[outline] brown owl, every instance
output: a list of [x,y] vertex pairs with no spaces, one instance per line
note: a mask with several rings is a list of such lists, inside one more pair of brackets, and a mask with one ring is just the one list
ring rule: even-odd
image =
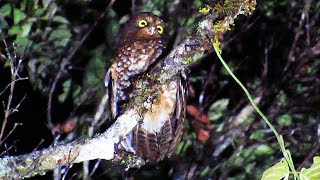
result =
[[[156,79],[150,78],[146,75],[146,71],[150,70],[155,74],[160,71],[161,67],[157,66],[150,69],[150,65],[156,61],[162,53],[165,46],[164,37],[164,22],[158,17],[151,13],[139,13],[131,18],[126,24],[120,37],[119,45],[115,61],[111,66],[107,74],[106,81],[106,85],[108,86],[111,112],[114,120],[123,113],[125,106],[133,99],[137,97],[143,99],[141,104],[134,104],[143,108],[143,112],[141,112],[141,121],[133,131],[124,137],[119,147],[127,151],[132,152],[145,159],[152,162],[156,162],[170,156],[175,150],[181,138],[185,118],[186,80],[183,76],[179,77],[174,77],[172,81],[162,82]],[[140,89],[144,91],[136,91]]]
[[139,13],[133,16],[125,25],[120,36],[116,57],[114,62],[111,66],[106,76],[106,86],[112,87],[110,97],[111,95],[111,109],[112,117],[115,118],[119,112],[119,105],[130,98],[132,83],[133,79],[147,70],[157,59],[162,53],[165,47],[164,34],[165,23],[157,16],[151,13],[145,12],[143,13]]

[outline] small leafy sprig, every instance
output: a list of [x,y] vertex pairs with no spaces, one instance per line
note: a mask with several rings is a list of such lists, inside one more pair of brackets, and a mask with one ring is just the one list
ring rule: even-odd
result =
[[299,174],[296,170],[289,150],[285,148],[284,139],[277,131],[265,115],[261,111],[254,101],[254,100],[247,89],[241,82],[233,73],[223,59],[221,55],[222,51],[220,47],[221,45],[219,40],[225,32],[231,29],[231,26],[234,26],[234,20],[239,14],[246,15],[250,15],[255,8],[256,4],[256,0],[246,0],[242,1],[234,0],[225,0],[222,5],[218,3],[212,6],[206,4],[204,8],[200,8],[199,12],[205,15],[209,14],[211,12],[215,12],[220,17],[224,17],[219,20],[215,22],[207,21],[203,24],[210,24],[212,28],[211,31],[212,32],[210,37],[208,37],[211,41],[211,43],[219,59],[223,65],[226,70],[242,89],[245,93],[251,104],[255,110],[262,118],[273,132],[276,137],[284,158],[279,162],[265,171],[262,178],[264,180],[268,179],[272,179],[279,180],[283,178],[288,179],[290,174],[293,174],[294,179],[320,179],[320,174],[316,172],[320,172],[320,157],[315,157],[313,165],[308,169],[303,168]]
[[[317,172],[320,172],[320,157],[318,156],[314,157],[312,166],[308,169],[304,168],[298,173],[294,166],[293,160],[291,156],[290,150],[286,149],[285,146],[283,137],[279,134],[275,128],[268,119],[262,112],[259,108],[254,101],[253,97],[251,96],[249,92],[246,88],[231,70],[228,66],[224,60],[221,55],[222,51],[220,48],[220,44],[219,39],[215,38],[210,40],[218,58],[220,60],[224,67],[230,75],[242,89],[246,95],[251,104],[255,110],[262,118],[266,123],[272,131],[276,137],[279,145],[284,157],[281,161],[277,163],[273,166],[269,168],[263,173],[262,180],[278,180],[283,179],[287,180],[292,173],[295,179],[308,180],[315,180],[320,179],[320,174]],[[222,32],[229,29],[228,28],[222,29],[224,28],[217,28],[218,32]],[[216,23],[216,27],[222,27],[219,26],[221,22]]]

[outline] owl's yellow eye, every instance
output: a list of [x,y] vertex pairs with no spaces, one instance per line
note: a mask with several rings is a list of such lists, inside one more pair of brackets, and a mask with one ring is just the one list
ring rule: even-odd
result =
[[138,26],[141,27],[146,27],[148,24],[149,23],[145,20],[141,20],[138,22]]
[[163,27],[158,25],[157,28],[157,32],[158,30],[159,34],[162,34],[163,32]]

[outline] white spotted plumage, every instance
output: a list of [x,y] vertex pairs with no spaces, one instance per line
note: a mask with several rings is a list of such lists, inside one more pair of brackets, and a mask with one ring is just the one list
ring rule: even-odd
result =
[[[181,138],[183,127],[183,123],[185,119],[185,86],[182,87],[182,82],[186,82],[180,77],[176,77],[174,81],[160,84],[160,81],[154,81],[148,78],[142,82],[148,90],[155,91],[151,94],[142,95],[143,100],[141,104],[133,104],[144,109],[141,113],[142,121],[138,126],[121,141],[120,149],[132,152],[145,159],[152,161],[157,161],[162,160],[165,156],[170,157],[175,150]],[[158,17],[150,13],[140,13],[127,22],[120,37],[118,49],[115,61],[111,66],[106,76],[106,82],[110,99],[110,109],[114,120],[126,110],[126,107],[130,106],[130,100],[141,98],[140,96],[134,93],[137,89],[141,88],[136,81],[141,77],[147,76],[139,76],[147,72],[150,67],[162,54],[166,44],[162,35],[163,31],[156,31],[158,26],[165,27],[164,22]],[[140,20],[147,21],[148,26],[142,28],[138,26]]]
[[[139,13],[126,23],[120,37],[118,49],[116,57],[114,62],[111,66],[106,76],[110,76],[106,78],[108,87],[110,92],[111,100],[112,117],[115,118],[119,112],[119,106],[121,110],[121,103],[124,102],[130,98],[132,82],[136,77],[148,70],[151,64],[155,62],[162,53],[165,46],[162,35],[159,33],[155,33],[149,34],[148,28],[154,28],[158,26],[165,26],[164,22],[158,17],[150,13]],[[138,23],[142,19],[144,19],[148,22],[149,26],[144,28],[138,27]]]

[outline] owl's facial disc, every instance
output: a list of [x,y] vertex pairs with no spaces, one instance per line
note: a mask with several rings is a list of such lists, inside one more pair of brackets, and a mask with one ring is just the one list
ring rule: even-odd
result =
[[163,33],[163,29],[162,26],[158,25],[156,27],[152,24],[158,23],[157,22],[153,20],[150,24],[147,20],[143,19],[139,21],[138,22],[138,27],[141,28],[146,29],[147,33],[147,35],[153,36],[158,34],[157,33],[161,34]]
[[145,12],[141,13],[139,13],[133,16],[124,28],[126,33],[124,33],[123,39],[138,40],[148,40],[161,39],[164,34],[165,23],[157,16],[151,13]]
[[161,34],[159,33],[157,28],[155,27],[156,26],[150,25],[149,26],[141,28],[137,33],[135,36],[143,39],[154,39],[161,38]]

